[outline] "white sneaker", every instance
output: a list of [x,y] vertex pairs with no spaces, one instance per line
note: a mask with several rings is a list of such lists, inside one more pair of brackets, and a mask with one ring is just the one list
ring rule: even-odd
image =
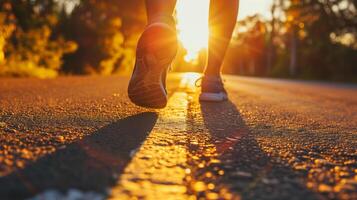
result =
[[199,100],[202,101],[219,102],[228,100],[228,95],[226,90],[225,90],[223,82],[220,76],[205,76],[202,78],[201,89],[201,93],[199,97]]

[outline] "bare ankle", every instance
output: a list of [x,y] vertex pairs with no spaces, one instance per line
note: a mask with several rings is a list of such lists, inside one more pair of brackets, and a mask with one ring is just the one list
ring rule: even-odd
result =
[[219,71],[215,71],[207,70],[204,72],[204,76],[219,77],[221,77],[221,72]]

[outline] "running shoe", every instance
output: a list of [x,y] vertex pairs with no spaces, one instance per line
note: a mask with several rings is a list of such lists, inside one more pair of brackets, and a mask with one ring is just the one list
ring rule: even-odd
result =
[[139,106],[150,108],[163,108],[167,105],[166,74],[168,69],[176,55],[178,46],[176,32],[172,27],[164,23],[155,22],[147,27],[139,40],[137,48],[135,67],[131,79],[129,83],[128,92],[129,97],[132,102]]
[[226,90],[225,90],[223,81],[220,76],[203,76],[201,82],[201,93],[199,97],[199,100],[202,101],[219,102],[228,100],[228,95]]

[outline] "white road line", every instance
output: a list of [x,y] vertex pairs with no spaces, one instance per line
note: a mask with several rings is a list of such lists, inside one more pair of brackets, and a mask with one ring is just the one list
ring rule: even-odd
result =
[[133,197],[149,199],[187,199],[187,189],[184,183],[184,179],[186,175],[185,170],[187,167],[187,147],[186,143],[187,139],[186,128],[187,106],[187,94],[184,92],[176,92],[170,99],[167,107],[159,113],[159,118],[153,130],[146,140],[138,150],[130,163],[125,169],[119,180],[117,185],[111,190],[109,199],[133,199]]
[[[159,118],[151,133],[136,153],[133,158],[120,177],[116,186],[112,188],[109,195],[109,199],[147,199],[159,200],[176,199],[180,200],[185,199],[196,199],[195,195],[203,191],[208,191],[205,194],[207,199],[214,199],[219,196],[220,199],[240,199],[234,197],[226,187],[222,187],[218,190],[212,190],[215,186],[212,183],[217,175],[212,175],[212,179],[208,182],[200,179],[196,179],[195,174],[190,174],[201,169],[213,174],[223,172],[208,171],[217,169],[211,165],[220,162],[217,159],[217,150],[214,144],[211,144],[211,137],[203,122],[201,111],[198,101],[198,95],[196,91],[195,81],[200,77],[200,74],[194,73],[187,73],[182,75],[178,91],[173,94],[169,100],[168,106],[159,113]],[[198,145],[201,150],[197,152],[190,151],[188,143],[194,144]]]

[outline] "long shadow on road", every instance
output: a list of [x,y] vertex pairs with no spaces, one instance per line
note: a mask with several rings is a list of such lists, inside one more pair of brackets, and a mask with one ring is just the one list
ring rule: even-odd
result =
[[[282,164],[274,162],[274,159],[265,153],[260,146],[254,135],[245,123],[239,111],[232,102],[228,101],[219,104],[215,103],[201,103],[200,107],[201,109],[203,121],[209,132],[211,143],[215,146],[217,158],[221,162],[218,166],[214,164],[212,168],[216,168],[218,176],[213,180],[207,180],[206,173],[198,171],[199,176],[198,180],[209,181],[215,182],[218,187],[214,189],[223,196],[222,188],[228,190],[242,199],[318,199],[318,196],[307,188],[304,184],[303,180],[304,174],[301,174]],[[204,171],[210,168],[210,165],[205,169],[200,169]]]
[[106,188],[113,186],[117,182],[117,177],[131,160],[130,153],[141,145],[156,123],[158,117],[157,113],[147,112],[125,118],[104,127],[81,140],[68,145],[66,148],[58,150],[54,153],[43,157],[21,170],[16,171],[5,177],[0,178],[0,199],[21,199],[30,197],[42,191],[55,188],[64,191],[71,188],[80,189],[86,191],[92,191],[105,192]]

